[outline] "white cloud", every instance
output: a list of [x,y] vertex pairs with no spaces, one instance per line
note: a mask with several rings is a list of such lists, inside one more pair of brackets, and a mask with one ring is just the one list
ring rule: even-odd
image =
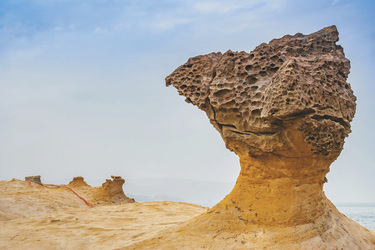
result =
[[190,21],[190,19],[186,18],[164,18],[166,19],[162,19],[158,20],[151,25],[160,30],[167,30],[172,29],[179,25],[189,23]]
[[57,26],[53,28],[52,29],[52,30],[57,32],[63,30],[63,28],[58,26]]
[[213,1],[209,2],[199,2],[195,4],[194,3],[194,8],[202,12],[209,13],[217,13],[222,14],[230,12],[237,9],[241,8],[241,5],[235,4],[234,5],[233,1],[229,2],[216,2]]
[[94,31],[94,33],[105,33],[108,31],[106,29],[99,27],[97,27]]
[[209,13],[224,14],[232,12],[236,10],[243,9],[250,9],[255,8],[260,5],[265,6],[267,6],[268,11],[269,10],[273,10],[282,7],[283,3],[282,5],[283,0],[256,0],[250,1],[237,0],[233,1],[214,1],[198,2],[193,5],[194,8],[200,12]]

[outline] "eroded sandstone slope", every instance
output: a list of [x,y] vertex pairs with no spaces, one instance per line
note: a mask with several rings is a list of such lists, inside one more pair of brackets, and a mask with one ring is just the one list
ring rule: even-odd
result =
[[106,250],[127,247],[145,240],[154,237],[160,233],[206,211],[207,209],[196,205],[179,202],[148,202],[140,203],[136,202],[117,205],[109,205],[97,206],[93,208],[78,208],[64,209],[47,213],[40,215],[4,221],[0,221],[0,249],[4,250],[39,249],[47,250],[54,249],[101,249]]
[[92,187],[86,183],[82,177],[76,177],[67,185],[60,185],[44,184],[32,181],[23,181],[15,179],[8,181],[0,181],[0,221],[10,220],[32,216],[45,214],[59,210],[75,208],[89,208],[91,206],[130,203],[135,201],[125,195],[122,187],[125,181],[120,177],[116,176],[112,176],[113,181],[108,179],[99,187]]
[[[130,202],[123,193],[122,187],[124,180],[120,177],[113,176],[112,180],[108,180],[100,187],[92,187],[87,184],[82,177],[76,177],[67,185],[41,184],[40,179],[30,178],[30,182],[13,179],[12,181],[0,181],[0,249],[8,250],[24,249],[117,249],[135,244],[154,237],[169,228],[173,227],[206,211],[208,209],[197,205],[180,202]],[[72,190],[89,202],[92,206],[86,205]]]

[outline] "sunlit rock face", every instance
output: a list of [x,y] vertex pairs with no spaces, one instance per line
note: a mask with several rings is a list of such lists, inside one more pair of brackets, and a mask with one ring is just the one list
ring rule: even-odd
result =
[[92,187],[85,182],[83,177],[79,176],[78,177],[74,177],[72,181],[68,185],[68,186],[77,190],[81,193],[85,194],[85,195],[93,205],[119,204],[136,202],[135,200],[126,196],[123,190],[123,186],[126,181],[120,176],[111,176],[111,179],[107,179],[100,187]]
[[188,236],[192,245],[197,246],[220,247],[220,244],[229,244],[228,238],[242,236],[243,248],[264,247],[280,249],[299,249],[308,245],[323,249],[335,246],[360,248],[364,249],[375,245],[375,238],[368,231],[339,213],[330,201],[324,196],[323,187],[330,165],[339,155],[343,148],[344,140],[350,132],[350,123],[354,117],[356,106],[356,98],[347,80],[351,64],[345,57],[342,46],[336,45],[339,33],[334,25],[309,35],[297,34],[293,36],[287,35],[280,39],[275,39],[267,44],[263,43],[250,53],[240,52],[212,53],[191,58],[166,78],[166,84],[174,86],[186,100],[205,112],[213,126],[219,131],[228,149],[235,152],[240,158],[241,171],[234,188],[230,194],[208,212],[197,217],[173,231],[147,243],[165,246],[164,242],[173,241],[177,243],[166,246],[180,246]]
[[280,39],[273,40],[268,44],[263,43],[250,53],[229,51],[223,54],[219,52],[192,58],[166,78],[167,85],[172,85],[190,102],[206,112],[211,122],[220,133],[229,148],[241,156],[242,154],[257,156],[267,153],[273,153],[284,156],[292,156],[296,153],[300,153],[301,149],[295,149],[285,133],[288,129],[283,125],[288,124],[303,134],[303,140],[311,146],[311,153],[315,155],[324,155],[334,160],[342,150],[344,139],[350,131],[350,123],[355,113],[355,97],[347,80],[351,63],[345,57],[342,47],[335,44],[338,40],[338,33],[335,26],[331,26],[320,31],[306,36],[299,33],[294,36],[287,35]]
[[326,203],[323,192],[323,184],[330,165],[338,156],[343,148],[344,140],[350,132],[350,122],[355,115],[356,99],[347,80],[351,63],[345,57],[342,46],[337,45],[338,33],[334,25],[309,35],[298,34],[273,40],[268,44],[262,44],[250,53],[240,52],[213,53],[192,58],[166,78],[167,85],[173,85],[186,100],[205,111],[211,122],[220,133],[228,148],[240,156],[241,172],[234,191],[215,208],[230,211],[245,211],[242,219],[251,223],[282,224],[292,225],[312,221],[322,214]]

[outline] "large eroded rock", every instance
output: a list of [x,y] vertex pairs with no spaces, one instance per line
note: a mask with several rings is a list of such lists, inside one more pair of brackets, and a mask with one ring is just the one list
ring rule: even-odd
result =
[[342,46],[336,45],[339,33],[334,25],[309,35],[298,34],[273,40],[268,44],[261,44],[251,53],[241,52],[212,53],[207,55],[191,58],[166,78],[166,86],[173,85],[186,100],[204,111],[225,142],[227,148],[233,151],[240,157],[241,171],[233,191],[213,208],[183,225],[137,247],[202,247],[221,248],[226,245],[237,248],[258,248],[262,247],[280,249],[368,249],[375,248],[375,234],[342,215],[324,195],[323,187],[330,165],[339,155],[343,148],[344,140],[351,131],[350,125],[355,113],[356,99],[350,86],[346,81],[349,73],[350,63],[345,57]]

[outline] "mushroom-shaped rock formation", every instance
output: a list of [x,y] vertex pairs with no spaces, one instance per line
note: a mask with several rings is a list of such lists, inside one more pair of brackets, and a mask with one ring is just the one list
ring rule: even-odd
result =
[[139,246],[177,246],[221,248],[226,245],[236,248],[297,249],[342,249],[373,249],[375,245],[375,234],[338,212],[332,203],[324,195],[323,188],[330,165],[339,155],[343,148],[344,140],[350,132],[350,123],[354,117],[356,106],[356,99],[350,86],[346,81],[349,73],[350,63],[345,57],[342,46],[336,45],[339,33],[334,25],[309,35],[297,34],[293,36],[287,35],[280,39],[274,39],[269,44],[263,43],[250,53],[242,52],[211,53],[207,55],[191,58],[166,78],[166,86],[173,85],[186,100],[204,111],[225,142],[226,147],[237,154],[240,159],[241,170],[235,186],[231,193],[209,211],[169,232]]

